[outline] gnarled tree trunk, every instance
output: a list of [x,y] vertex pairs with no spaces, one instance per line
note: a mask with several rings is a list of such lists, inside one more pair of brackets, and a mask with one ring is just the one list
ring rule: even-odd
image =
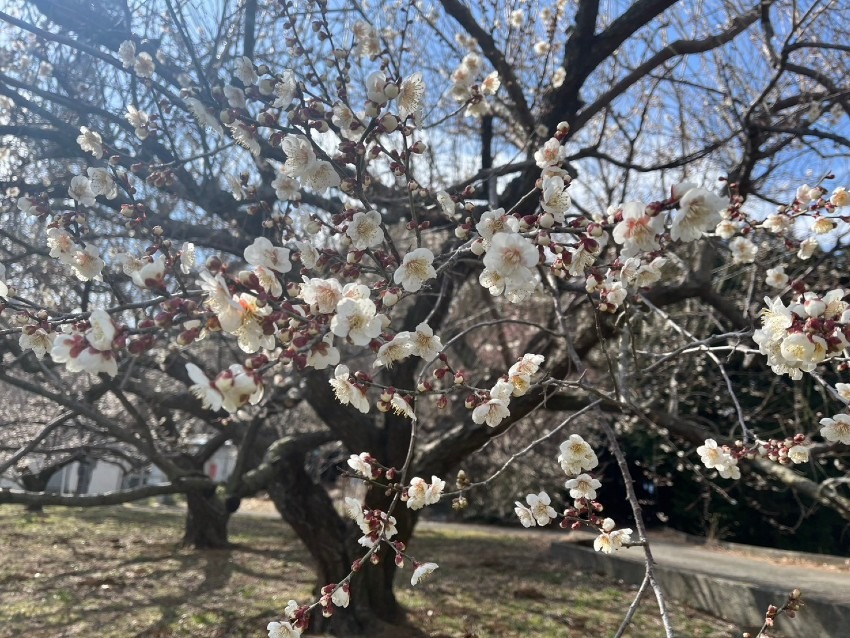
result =
[[228,537],[228,525],[230,514],[223,501],[213,489],[204,491],[186,491],[187,505],[187,512],[182,543],[183,547],[191,547],[197,549],[219,549],[231,547]]
[[[51,476],[56,472],[52,471],[49,473],[40,472],[36,474],[23,474],[20,479],[24,489],[30,492],[44,492]],[[26,512],[37,513],[43,513],[43,506],[38,503],[30,503],[25,506]]]
[[[268,484],[268,493],[282,517],[293,529],[305,545],[316,565],[317,579],[316,595],[324,585],[339,582],[349,574],[353,562],[366,551],[355,540],[361,535],[354,524],[341,518],[325,489],[314,482],[304,468],[304,456],[309,446],[299,446],[296,438],[280,453],[275,476]],[[392,554],[384,548],[381,553],[382,559],[379,565],[365,564],[353,578],[351,590],[351,600],[347,609],[337,609],[331,618],[325,618],[318,612],[311,621],[311,631],[330,633],[337,636],[384,636],[403,637],[424,636],[423,632],[405,625],[405,615],[393,592],[393,579],[396,569]],[[400,508],[396,515],[398,534],[395,538],[407,543],[412,534],[415,519],[407,508]],[[375,492],[368,500],[367,507],[388,508],[388,502],[383,494]]]

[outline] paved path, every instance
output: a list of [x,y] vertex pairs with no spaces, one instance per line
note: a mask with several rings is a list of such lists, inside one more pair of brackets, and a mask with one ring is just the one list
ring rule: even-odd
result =
[[[744,629],[750,630],[759,628],[768,605],[784,603],[792,589],[800,588],[805,605],[798,619],[791,620],[780,616],[776,625],[784,636],[796,638],[850,638],[850,559],[761,548],[727,543],[711,545],[670,532],[650,535],[651,548],[657,564],[656,573],[665,591],[670,598],[729,621]],[[600,573],[633,585],[640,584],[644,575],[644,553],[641,547],[621,549],[608,556],[592,551],[593,534],[540,529],[532,530],[424,521],[421,525],[424,529],[468,530],[497,536],[534,537],[551,541],[552,557],[572,570]]]
[[[850,606],[850,559],[836,559],[829,556],[825,562],[816,555],[790,552],[760,553],[759,548],[745,547],[731,550],[718,547],[671,542],[650,537],[653,555],[659,565],[709,574],[721,578],[751,583],[759,583],[769,587],[791,590],[796,587],[803,591],[806,597],[813,597]],[[643,562],[643,548],[633,547],[620,551],[620,558]],[[850,625],[846,635],[850,637]]]
[[[838,603],[850,605],[850,558],[801,553],[725,543],[717,546],[672,539],[670,534],[650,534],[651,549],[658,565],[690,570],[732,580],[765,584],[775,588],[799,588],[805,593]],[[496,535],[539,536],[558,543],[564,542],[588,545],[595,536],[590,533],[524,529],[518,528],[425,521],[419,525],[424,529],[449,529],[460,531],[465,529]],[[618,550],[613,556],[634,562],[643,563],[644,555],[641,546]],[[850,625],[846,636],[850,638]]]

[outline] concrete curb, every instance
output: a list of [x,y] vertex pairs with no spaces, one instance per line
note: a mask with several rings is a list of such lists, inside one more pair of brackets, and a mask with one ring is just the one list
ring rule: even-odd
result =
[[[738,626],[741,632],[756,630],[761,627],[768,604],[782,604],[793,586],[778,582],[770,584],[719,576],[690,569],[656,564],[656,575],[666,594],[672,599],[725,620]],[[804,607],[796,619],[778,618],[775,628],[790,638],[833,638],[850,637],[850,590],[847,605],[821,599],[803,592]],[[573,543],[560,542],[551,544],[551,552],[554,557],[577,570],[601,574],[637,587],[644,580],[645,568],[642,562],[620,557],[615,554],[605,555]]]

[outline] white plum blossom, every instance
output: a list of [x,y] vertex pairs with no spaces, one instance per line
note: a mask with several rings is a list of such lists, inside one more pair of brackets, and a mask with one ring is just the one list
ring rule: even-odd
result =
[[151,261],[146,262],[142,267],[132,272],[131,278],[134,284],[141,288],[157,290],[164,288],[164,278],[166,266],[164,255],[160,254]]
[[714,439],[706,439],[704,445],[697,448],[698,453],[704,466],[709,469],[716,469],[722,478],[731,478],[736,480],[740,478],[740,471],[737,465],[737,460],[731,454],[727,446],[719,447],[717,443]]
[[410,353],[427,361],[431,361],[436,359],[443,347],[440,338],[434,334],[433,330],[427,323],[423,322],[417,326],[415,331],[409,335],[410,341]]
[[484,241],[484,247],[488,248],[493,237],[498,233],[516,233],[519,229],[519,221],[514,217],[510,215],[506,215],[504,209],[501,208],[484,212],[476,226],[476,230]]
[[[18,343],[22,350],[32,350],[37,359],[41,359],[51,350],[56,337],[56,333],[48,331],[41,327],[32,325],[28,325],[23,327]],[[4,296],[3,289],[3,285],[0,281],[0,296]]]
[[183,274],[189,274],[195,268],[196,260],[196,256],[195,245],[190,242],[184,242],[181,248],[180,255],[180,269]]
[[810,237],[801,242],[797,253],[797,257],[802,260],[807,260],[812,257],[819,244],[816,238]]
[[104,151],[102,139],[100,134],[81,125],[79,135],[76,140],[82,151],[89,152],[97,159],[102,159]]
[[127,69],[131,68],[135,62],[136,50],[135,43],[131,40],[125,40],[120,45],[118,49],[118,55],[124,68]]
[[145,139],[148,137],[149,133],[148,127],[150,122],[150,119],[147,113],[138,109],[133,105],[128,105],[125,117],[129,124],[134,127],[136,136],[141,139]]
[[493,238],[483,261],[487,273],[494,273],[505,281],[505,289],[529,289],[534,287],[534,274],[532,270],[538,263],[540,258],[538,250],[529,240],[518,234],[498,233]]
[[349,368],[344,365],[338,365],[334,372],[334,376],[329,382],[333,389],[337,400],[343,405],[347,405],[351,404],[354,408],[365,414],[369,412],[369,404],[366,396],[362,390],[349,380],[350,375]]
[[8,296],[9,290],[7,284],[5,280],[6,276],[6,269],[4,264],[0,263],[0,297],[4,297]]
[[68,372],[75,372],[86,371],[92,374],[104,373],[110,376],[116,376],[118,371],[117,362],[112,349],[117,330],[111,318],[105,310],[97,309],[90,314],[89,321],[89,328],[83,333],[77,332],[57,335],[54,340],[50,352],[51,358],[58,363],[65,363]]
[[641,202],[628,202],[622,205],[622,220],[615,227],[612,234],[615,243],[624,245],[620,255],[625,258],[633,257],[642,252],[651,252],[661,249],[656,237],[663,231],[664,223],[664,218],[660,215],[653,216],[646,214],[646,209]]
[[142,78],[151,78],[155,70],[155,64],[151,55],[145,51],[137,55],[133,67],[136,74],[137,75]]
[[387,79],[385,74],[381,71],[375,71],[366,77],[366,95],[368,99],[378,105],[383,105],[390,99],[385,91],[387,85]]
[[206,130],[215,131],[219,133],[223,132],[221,124],[212,110],[207,108],[199,99],[192,97],[187,97],[185,101],[187,108],[201,128]]
[[501,85],[501,79],[497,71],[493,71],[482,80],[480,84],[480,90],[483,95],[488,96],[495,95]]
[[283,286],[275,272],[263,266],[256,266],[253,271],[253,274],[256,278],[261,288],[273,298],[279,298],[283,293]]
[[546,56],[550,52],[551,48],[551,44],[549,42],[540,40],[533,45],[533,50],[536,55],[540,57]]
[[795,464],[807,463],[809,459],[809,448],[800,444],[792,446],[788,450],[788,458]]
[[554,70],[551,81],[553,88],[560,88],[563,84],[565,80],[567,75],[566,70],[563,66],[559,66]]
[[286,248],[274,246],[269,239],[262,237],[257,237],[251,245],[245,248],[244,253],[244,257],[247,263],[256,266],[262,266],[283,274],[288,272],[293,268],[289,258],[290,250]]
[[61,334],[56,337],[50,352],[51,358],[58,363],[65,363],[68,372],[79,372],[84,371],[94,374],[104,373],[114,377],[118,372],[116,358],[111,350],[101,351],[91,346],[84,335],[77,333],[71,334]]
[[372,459],[371,454],[364,452],[358,455],[351,454],[347,462],[348,466],[357,474],[362,477],[369,479],[373,477],[374,469],[370,462]]
[[569,491],[570,497],[576,500],[582,499],[593,500],[596,498],[596,489],[601,488],[601,482],[587,474],[583,473],[572,479],[566,481],[565,486]]
[[227,100],[230,107],[236,109],[245,109],[247,105],[244,91],[236,87],[229,85],[223,87],[224,96]]
[[492,397],[473,409],[472,416],[472,421],[479,425],[485,423],[490,427],[496,427],[506,418],[510,415],[508,408],[509,399],[505,398],[496,398]]
[[807,184],[803,184],[796,190],[796,199],[802,204],[807,204],[818,199],[825,194],[826,190],[820,186],[816,186],[812,187]]
[[68,191],[69,196],[77,202],[85,206],[94,206],[96,196],[91,187],[91,182],[86,176],[76,176],[72,178]]
[[850,403],[850,384],[844,383],[835,383],[835,389],[839,397],[846,403]]
[[415,586],[421,582],[426,577],[432,573],[438,568],[438,564],[431,562],[427,562],[419,565],[415,568],[411,581],[411,585]]
[[769,216],[758,226],[775,234],[781,234],[790,227],[792,220],[789,216],[777,213]]
[[377,353],[377,358],[372,367],[377,367],[384,366],[389,368],[396,362],[411,356],[412,352],[412,347],[411,332],[403,331],[395,335],[393,339],[381,345]]
[[531,383],[531,376],[535,374],[545,359],[544,355],[530,354],[525,354],[518,362],[511,366],[508,372],[508,379],[513,387],[512,392],[512,396],[523,396],[528,390]]
[[221,409],[223,398],[221,393],[216,389],[214,385],[198,366],[192,363],[186,363],[186,369],[189,377],[193,382],[189,389],[192,394],[201,401],[203,408],[217,411]]
[[47,244],[50,249],[49,256],[55,258],[67,265],[73,264],[73,257],[76,250],[76,245],[72,236],[64,230],[60,228],[50,228],[47,232]]
[[104,262],[99,256],[99,250],[94,244],[89,244],[85,248],[75,251],[71,259],[70,264],[74,271],[75,276],[82,281],[99,280],[103,277],[101,274],[104,266]]
[[420,477],[415,477],[411,479],[410,484],[407,490],[407,508],[414,510],[422,509],[424,506],[436,504],[440,499],[443,490],[445,486],[445,482],[436,476],[432,476],[432,480],[430,484]]
[[274,621],[267,624],[268,638],[300,638],[302,634],[301,629],[296,628],[289,621],[280,622]]
[[243,309],[240,303],[231,293],[226,282],[221,274],[213,275],[206,271],[202,271],[198,283],[207,294],[205,301],[206,305],[215,313],[223,330],[227,332],[235,332],[240,326],[242,322]]
[[299,189],[299,185],[297,181],[281,172],[276,176],[271,185],[275,190],[275,194],[278,200],[283,201],[297,201],[301,199],[301,195]]
[[728,202],[721,197],[701,188],[691,188],[685,192],[679,201],[679,208],[671,213],[672,222],[670,230],[672,240],[690,242],[699,239],[703,233],[714,229],[721,220],[720,211],[728,207]]
[[418,420],[411,404],[400,394],[394,392],[391,398],[390,397],[389,406],[395,414],[407,418],[413,421]]
[[[603,528],[603,530],[600,534],[594,541],[594,549],[605,554],[609,554],[627,544],[631,542],[631,538],[632,530],[628,528],[617,530]],[[610,519],[604,519],[611,522],[611,527],[615,523]]]
[[418,292],[425,281],[436,277],[437,273],[433,266],[434,255],[430,249],[424,247],[415,249],[405,255],[401,264],[395,272],[393,278],[395,283],[402,286],[407,292]]
[[568,475],[578,475],[584,470],[593,470],[598,464],[598,460],[596,454],[588,443],[579,434],[572,434],[567,441],[563,442],[559,448],[560,452],[558,457],[558,461],[564,471]]
[[421,73],[417,72],[403,79],[396,99],[399,109],[399,116],[403,121],[407,116],[421,111],[423,107],[423,101],[426,87]]
[[303,282],[300,288],[299,296],[317,312],[321,314],[329,314],[335,312],[338,304],[343,298],[343,288],[339,281],[335,279],[307,278],[306,276],[302,278]]
[[109,172],[105,169],[101,168],[88,168],[87,173],[89,181],[89,186],[92,192],[96,196],[101,195],[109,199],[113,199],[117,197],[118,193],[118,189],[116,184]]
[[295,97],[297,90],[297,83],[293,71],[289,69],[284,69],[274,86],[273,92],[275,99],[272,105],[275,108],[280,108],[285,109],[289,107]]
[[[226,370],[218,374],[212,382],[212,388],[220,394],[221,398],[220,407],[230,413],[234,413],[240,408],[246,404],[256,405],[262,399],[264,392],[264,387],[261,376],[252,371],[245,369],[242,365],[233,364]],[[193,364],[187,364],[187,370],[198,387],[193,386],[189,389],[204,402],[209,401],[211,410],[213,403],[212,394],[207,392],[203,386],[204,374],[198,369],[193,373],[188,367]]]
[[557,166],[566,156],[566,150],[558,139],[552,137],[539,150],[535,152],[534,157],[537,167],[544,168],[551,166]]
[[789,277],[785,272],[783,263],[778,266],[767,270],[765,280],[766,285],[775,288],[784,288],[788,283]]
[[839,442],[850,446],[850,414],[843,413],[839,413],[830,418],[826,417],[820,420],[820,425],[823,426],[820,430],[820,434],[828,441],[833,442]]
[[328,332],[322,340],[312,346],[307,354],[306,365],[315,369],[320,370],[325,369],[330,366],[336,366],[340,360],[340,353],[338,349],[333,346],[333,334]]
[[516,506],[514,510],[518,517],[520,522],[524,527],[529,528],[537,524],[531,509],[520,502],[516,500],[515,504]]
[[[537,494],[527,494],[526,501],[534,519],[539,526],[544,526],[548,524],[557,517],[557,513],[551,505],[551,498],[544,490]],[[521,507],[520,503],[515,504]]]
[[564,213],[571,207],[571,199],[567,191],[569,183],[565,181],[563,177],[558,175],[552,175],[542,179],[542,195],[541,206],[545,212],[551,213],[554,217],[554,221],[560,223],[564,223]]
[[339,128],[343,137],[352,138],[357,134],[354,129],[361,127],[358,119],[348,106],[340,102],[334,104],[332,112],[332,123]]
[[830,203],[837,208],[850,205],[850,192],[844,187],[836,187],[834,190],[830,198]]
[[104,309],[95,309],[89,317],[90,329],[86,331],[86,339],[92,347],[98,350],[104,351],[112,349],[112,344],[116,334],[116,328],[109,314]]
[[230,130],[232,137],[237,144],[250,152],[253,156],[259,156],[261,149],[260,145],[256,138],[256,131],[239,120],[227,125]]
[[728,240],[735,236],[740,229],[739,223],[726,219],[722,219],[717,225],[714,230],[715,234],[721,239]]
[[318,160],[317,159],[311,143],[309,139],[303,136],[291,134],[284,137],[281,143],[281,147],[287,158],[281,170],[286,175],[293,178],[297,178],[305,176],[314,170]]
[[656,257],[652,262],[644,263],[640,258],[634,257],[624,260],[620,275],[621,280],[626,286],[640,288],[649,286],[655,283],[661,279],[663,266],[667,263],[667,259],[663,257]]
[[234,75],[246,86],[251,86],[257,84],[258,80],[258,77],[252,60],[246,56],[242,56],[235,59]]
[[339,186],[341,182],[340,176],[329,161],[321,160],[317,160],[311,171],[302,176],[301,178],[305,186],[317,192],[322,193],[329,188],[335,188]]
[[382,321],[380,316],[376,315],[376,305],[369,299],[360,299],[344,298],[337,304],[336,314],[332,319],[330,325],[331,330],[336,336],[349,338],[354,345],[365,346],[380,334],[382,327]]
[[347,582],[338,586],[334,591],[331,597],[331,602],[338,607],[346,608],[350,603],[350,588]]
[[733,264],[749,264],[755,261],[758,251],[758,247],[750,240],[744,237],[735,237],[729,244],[733,260]]
[[380,54],[381,45],[376,31],[369,23],[362,21],[356,21],[352,28],[352,32],[354,37],[354,54],[359,57],[372,57]]
[[450,195],[445,191],[440,191],[436,193],[435,197],[443,213],[452,220],[455,216],[456,206]]
[[372,211],[355,213],[351,222],[348,227],[346,234],[351,240],[352,246],[358,250],[365,250],[376,246],[380,244],[384,241],[384,232],[381,226],[382,219],[380,213],[374,210]]
[[294,243],[297,250],[298,257],[304,269],[314,269],[316,266],[320,258],[320,254],[316,247],[311,243],[299,240],[295,240]]
[[[275,338],[274,334],[266,334],[262,324],[263,318],[271,313],[271,308],[266,305],[261,305],[257,297],[248,293],[242,293],[233,299],[239,307],[234,309],[238,315],[239,325],[232,329],[228,329],[223,322],[221,327],[237,336],[237,343],[242,351],[250,353],[257,352],[261,347],[270,350],[274,348]],[[221,314],[219,320],[221,324]]]

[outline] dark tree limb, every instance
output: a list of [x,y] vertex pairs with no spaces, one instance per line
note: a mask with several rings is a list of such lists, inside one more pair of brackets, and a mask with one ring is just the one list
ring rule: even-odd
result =
[[533,133],[535,126],[535,119],[530,110],[520,83],[515,74],[512,66],[498,48],[491,34],[480,25],[466,5],[458,0],[439,0],[448,14],[458,22],[478,43],[484,55],[490,62],[499,74],[501,81],[514,105],[515,115],[527,134]]
[[72,496],[39,492],[33,492],[8,488],[0,488],[0,503],[8,503],[30,505],[79,507],[86,507],[121,504],[161,495],[184,493],[192,489],[215,489],[215,483],[207,478],[192,477],[177,480],[169,484],[152,485],[126,490],[114,491],[91,495],[76,495]]

